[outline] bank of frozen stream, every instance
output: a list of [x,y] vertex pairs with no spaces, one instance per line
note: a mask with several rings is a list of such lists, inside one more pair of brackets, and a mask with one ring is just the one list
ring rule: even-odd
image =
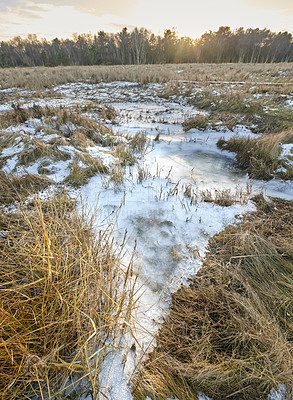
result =
[[[205,253],[209,238],[229,224],[241,219],[241,215],[253,209],[253,204],[247,201],[248,196],[262,192],[269,195],[293,199],[293,190],[290,183],[278,181],[263,182],[249,180],[246,174],[236,168],[233,154],[218,149],[216,143],[221,136],[232,137],[236,132],[199,131],[194,129],[184,134],[181,123],[186,118],[199,112],[183,102],[169,102],[163,99],[155,98],[151,91],[151,85],[146,87],[143,98],[141,88],[134,84],[113,83],[96,85],[65,85],[59,89],[68,96],[107,102],[115,108],[119,117],[117,124],[111,126],[116,133],[132,136],[140,132],[145,133],[150,141],[149,146],[138,165],[127,167],[124,178],[124,183],[118,187],[104,184],[100,176],[93,177],[81,190],[82,201],[92,213],[98,208],[97,226],[99,230],[105,224],[114,223],[114,237],[121,242],[127,230],[126,259],[130,257],[136,242],[136,265],[142,260],[139,274],[138,307],[134,317],[137,343],[129,336],[116,354],[109,355],[104,363],[101,375],[102,392],[105,398],[116,399],[132,399],[131,390],[128,382],[144,353],[150,350],[155,343],[153,337],[157,329],[157,323],[161,321],[169,306],[172,291],[176,291],[181,284],[187,284],[189,277],[195,274],[201,265],[200,259]],[[227,191],[238,200],[232,206],[224,207],[204,200],[204,193],[214,196],[222,191]],[[251,135],[250,131],[240,126],[237,133],[240,136]]]

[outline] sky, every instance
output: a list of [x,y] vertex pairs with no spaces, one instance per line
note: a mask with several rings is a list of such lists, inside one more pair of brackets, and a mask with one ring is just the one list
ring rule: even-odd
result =
[[230,26],[233,30],[239,27],[250,28],[267,28],[277,32],[282,31],[293,32],[293,0],[156,0],[0,0],[0,40],[9,40],[16,36],[25,37],[29,34],[37,34],[38,38],[46,38],[50,40],[56,37],[61,38],[72,38],[73,33],[95,33],[102,30],[116,33],[126,26],[130,31],[135,27],[144,27],[157,34],[163,34],[164,30],[174,27],[179,36],[188,36],[194,38],[198,38],[205,32],[209,30],[215,31],[220,26]]

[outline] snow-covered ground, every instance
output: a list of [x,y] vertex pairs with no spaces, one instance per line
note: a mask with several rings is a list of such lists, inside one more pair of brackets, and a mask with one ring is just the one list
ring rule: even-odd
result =
[[[223,132],[191,130],[186,134],[181,125],[184,120],[200,112],[181,99],[167,100],[160,96],[164,89],[164,85],[152,84],[144,86],[125,82],[92,84],[80,83],[58,86],[55,93],[65,96],[59,101],[48,99],[48,105],[70,105],[89,101],[110,105],[118,112],[114,123],[107,122],[116,134],[132,137],[138,133],[145,133],[150,142],[144,154],[139,157],[138,164],[125,169],[123,183],[114,186],[107,177],[98,175],[91,178],[88,183],[75,192],[81,207],[87,207],[88,213],[97,213],[96,224],[97,231],[105,224],[114,223],[113,233],[117,242],[121,242],[127,230],[127,239],[125,261],[130,257],[136,244],[136,265],[140,265],[137,295],[137,309],[134,315],[133,329],[136,333],[136,346],[131,335],[125,337],[119,351],[106,357],[101,374],[102,398],[114,400],[122,399],[132,400],[131,389],[129,382],[144,354],[151,350],[155,344],[154,337],[158,327],[169,307],[172,293],[182,284],[188,284],[188,278],[195,274],[201,265],[201,258],[205,253],[209,238],[229,224],[241,220],[241,216],[254,208],[248,197],[261,192],[293,200],[293,182],[275,180],[268,182],[250,180],[246,174],[236,168],[234,154],[217,148],[216,143],[223,135],[226,139],[233,136],[235,132]],[[17,166],[17,153],[24,149],[18,138],[10,147],[3,150],[0,157],[8,157],[3,169],[8,172]],[[11,132],[17,131],[46,141],[49,137],[42,131],[37,131],[38,121],[33,120],[22,126],[10,128]],[[116,165],[117,159],[107,149],[92,145],[87,152],[95,158],[101,158],[106,166]],[[59,161],[53,165],[50,178],[60,183],[68,174],[68,161]],[[207,200],[208,195],[214,197],[224,192],[236,200],[231,206],[223,207]],[[252,135],[246,127],[238,126],[236,133],[240,136]],[[30,172],[37,173],[38,167],[37,163],[25,168]],[[74,148],[64,145],[63,150],[74,156]],[[46,99],[33,104],[46,105]],[[270,399],[279,399],[278,394],[272,394]],[[289,149],[284,147],[284,152],[288,153]]]

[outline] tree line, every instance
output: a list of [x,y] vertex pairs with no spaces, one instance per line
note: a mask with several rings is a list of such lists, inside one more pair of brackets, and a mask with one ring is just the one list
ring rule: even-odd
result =
[[0,67],[34,66],[121,64],[189,63],[235,63],[239,62],[252,63],[293,62],[293,43],[292,34],[287,32],[272,33],[269,29],[247,29],[239,28],[233,31],[230,27],[222,26],[216,32],[209,31],[205,33],[198,39],[194,39],[187,37],[179,37],[174,28],[165,30],[163,36],[154,34],[145,28],[136,28],[129,32],[126,27],[116,34],[100,31],[96,34],[74,34],[72,39],[60,39],[56,38],[51,41],[40,39],[34,34],[29,35],[24,39],[18,36],[9,41],[0,42]]

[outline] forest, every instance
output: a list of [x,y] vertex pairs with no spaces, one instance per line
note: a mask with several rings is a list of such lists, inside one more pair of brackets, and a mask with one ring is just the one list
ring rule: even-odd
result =
[[165,29],[163,36],[157,35],[144,28],[134,28],[130,33],[126,27],[117,33],[107,33],[101,30],[95,34],[73,34],[72,39],[60,39],[56,38],[50,41],[44,38],[40,39],[35,34],[31,34],[24,38],[18,36],[8,41],[0,42],[0,67],[37,66],[81,65],[157,64],[172,63],[262,63],[293,62],[293,43],[292,34],[288,32],[275,33],[267,29],[248,29],[240,28],[233,30],[227,26],[222,26],[216,31],[209,31],[205,33],[198,39],[194,39],[187,37],[179,37],[175,29]]

